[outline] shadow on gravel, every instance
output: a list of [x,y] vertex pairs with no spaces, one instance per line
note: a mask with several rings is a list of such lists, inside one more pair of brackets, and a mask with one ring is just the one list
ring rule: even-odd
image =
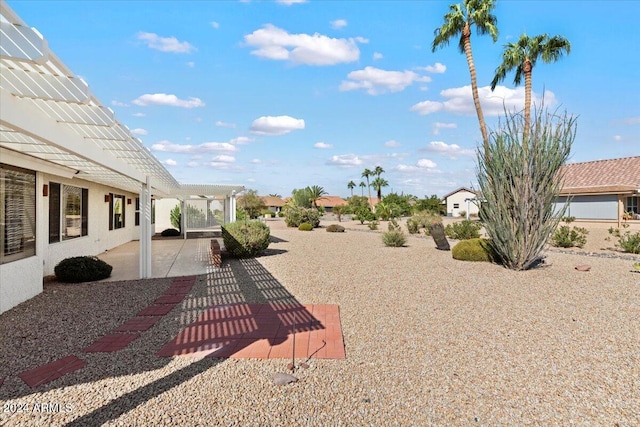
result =
[[[162,369],[172,359],[155,355],[160,349],[213,305],[246,304],[267,304],[281,320],[286,327],[289,323],[288,318],[279,311],[285,305],[293,308],[298,316],[302,315],[309,330],[325,329],[323,325],[266,269],[254,258],[244,259],[225,259],[222,267],[198,278],[190,294],[171,312],[152,328],[142,333],[140,338],[119,352],[85,354],[82,349],[86,346],[86,340],[82,340],[81,328],[74,328],[75,335],[71,336],[61,333],[58,339],[67,341],[67,346],[74,355],[87,361],[87,366],[78,372],[31,390],[24,383],[0,386],[0,400],[16,399],[27,395],[99,381]],[[114,420],[150,400],[212,368],[224,363],[226,359],[218,358],[206,357],[141,387],[118,397],[88,413],[73,414],[79,416],[66,425],[74,426],[99,425]],[[40,351],[47,359],[43,363],[63,357],[69,354],[47,354],[47,349],[39,348],[37,335],[30,349],[22,347],[21,351]],[[8,311],[0,319],[0,330],[13,322],[20,322],[20,313]],[[64,307],[64,290],[57,290],[56,301]],[[51,308],[51,313],[41,312],[40,317],[54,316],[59,308]],[[77,389],[75,393],[91,394],[91,389]],[[131,316],[146,307],[142,305],[134,308]],[[242,339],[245,347],[253,342],[248,339]],[[110,334],[110,327],[103,330],[102,335]],[[15,377],[19,372],[8,372],[8,376]],[[238,344],[233,352],[242,350],[242,345]],[[271,256],[280,252],[272,249]],[[117,302],[118,295],[114,293],[113,298]],[[296,326],[296,331],[305,330]],[[65,393],[74,393],[72,388]]]

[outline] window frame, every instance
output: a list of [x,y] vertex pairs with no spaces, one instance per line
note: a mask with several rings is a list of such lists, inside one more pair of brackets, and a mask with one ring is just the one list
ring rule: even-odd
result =
[[[89,193],[88,188],[49,181],[49,243],[52,244],[88,236],[88,215]],[[69,221],[72,214],[67,212],[68,206],[67,200],[65,197],[65,189],[72,189],[79,191],[80,202],[79,211],[75,216],[79,216],[74,223],[78,223],[80,231],[80,235],[69,235],[68,229],[77,227],[69,227]]]
[[[126,196],[121,194],[109,193],[109,231],[114,230],[126,228]],[[121,210],[122,210],[121,214],[116,213],[116,199],[120,200]],[[117,221],[116,215],[120,215],[121,221]]]
[[[36,188],[38,180],[35,171],[6,164],[0,163],[0,185],[2,197],[0,209],[0,265],[31,257],[36,255],[37,228],[37,211],[36,207],[37,201]],[[7,188],[8,184],[7,172],[22,174],[23,183],[19,183],[16,187],[18,191],[10,193]],[[10,246],[15,246],[15,242],[9,242],[17,229],[23,230],[19,244],[15,252],[10,253]],[[9,214],[17,212],[19,217],[8,218]],[[22,205],[17,207],[10,206],[13,202]],[[26,235],[24,232],[25,222],[27,226]],[[7,233],[10,228],[13,233]]]

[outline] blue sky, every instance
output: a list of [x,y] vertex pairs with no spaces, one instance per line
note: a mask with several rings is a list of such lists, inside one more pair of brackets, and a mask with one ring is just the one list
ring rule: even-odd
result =
[[[419,195],[443,194],[475,182],[475,150],[481,138],[469,89],[470,79],[465,57],[457,50],[457,40],[432,54],[433,31],[440,26],[451,1],[177,1],[13,1],[8,3],[27,24],[38,29],[65,64],[88,83],[93,93],[127,125],[182,183],[241,184],[265,194],[291,195],[291,189],[320,184],[332,195],[348,196],[347,182],[360,183],[362,170],[380,165],[390,186],[383,190]],[[578,116],[578,130],[570,161],[583,161],[640,155],[640,84],[638,80],[640,35],[636,21],[640,13],[640,1],[498,1],[495,11],[500,32],[498,42],[472,34],[472,45],[487,124],[494,128],[505,104],[522,109],[525,88],[512,86],[512,74],[491,94],[488,89],[505,43],[516,40],[524,32],[531,36],[543,33],[565,36],[572,44],[572,53],[553,65],[540,62],[533,71],[534,101],[545,92],[545,104]]]

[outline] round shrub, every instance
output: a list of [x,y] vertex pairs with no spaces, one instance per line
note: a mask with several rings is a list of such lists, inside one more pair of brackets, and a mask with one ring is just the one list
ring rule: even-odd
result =
[[406,242],[406,237],[402,231],[398,230],[393,230],[387,232],[383,234],[382,238],[385,245],[389,247],[399,247],[403,246]]
[[480,237],[480,230],[483,226],[478,222],[467,220],[462,221],[447,225],[445,229],[445,234],[452,239],[463,240],[478,238]]
[[267,225],[259,221],[241,221],[227,224],[222,227],[222,236],[225,248],[231,255],[240,258],[246,258],[254,256],[260,253],[266,249],[270,242],[270,230]]
[[314,209],[310,209],[302,207],[296,206],[290,206],[286,208],[284,215],[285,215],[285,222],[288,227],[298,227],[303,223],[309,223],[315,228],[319,227],[320,219],[320,215],[318,211]]
[[346,229],[342,226],[337,224],[332,224],[328,226],[327,225],[326,231],[329,232],[344,232],[345,230]]
[[57,280],[69,283],[77,283],[100,280],[110,277],[112,270],[112,266],[101,260],[96,257],[88,256],[79,256],[64,259],[54,267],[54,272]]
[[466,261],[478,261],[493,262],[496,258],[490,244],[488,239],[475,238],[473,239],[462,240],[453,247],[452,251],[452,255],[454,259]]
[[312,224],[306,222],[299,225],[298,230],[303,231],[312,231],[314,227],[313,226]]
[[174,228],[168,228],[170,229],[166,229],[161,232],[161,236],[165,237],[169,237],[180,236],[180,231]]

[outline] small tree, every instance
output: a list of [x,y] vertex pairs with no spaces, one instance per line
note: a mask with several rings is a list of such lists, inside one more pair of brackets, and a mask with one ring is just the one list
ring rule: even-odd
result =
[[521,114],[507,114],[505,126],[501,130],[493,132],[488,153],[478,152],[478,181],[485,201],[480,215],[497,256],[508,269],[521,270],[529,269],[539,261],[541,251],[567,209],[555,209],[563,178],[559,175],[560,168],[567,159],[575,136],[576,119],[567,115],[557,116],[540,111],[532,122],[528,137],[524,135],[525,120]]
[[258,194],[256,190],[248,190],[245,195],[242,196],[239,201],[238,206],[242,208],[245,212],[251,219],[258,218],[266,207],[266,206],[263,200]]
[[181,230],[181,210],[180,205],[176,205],[170,212],[170,221],[173,227],[178,230]]

